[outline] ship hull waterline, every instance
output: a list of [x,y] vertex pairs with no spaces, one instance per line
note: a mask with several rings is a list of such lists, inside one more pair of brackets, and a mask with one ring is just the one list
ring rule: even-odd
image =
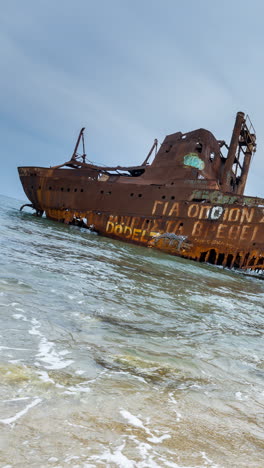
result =
[[206,182],[206,188],[203,180],[179,182],[177,186],[129,184],[118,184],[95,180],[86,177],[83,170],[56,169],[21,167],[19,173],[24,191],[38,214],[45,213],[48,219],[65,223],[87,227],[104,236],[160,250],[169,254],[197,261],[246,270],[264,270],[264,202],[261,198],[237,196],[232,193],[222,193]]

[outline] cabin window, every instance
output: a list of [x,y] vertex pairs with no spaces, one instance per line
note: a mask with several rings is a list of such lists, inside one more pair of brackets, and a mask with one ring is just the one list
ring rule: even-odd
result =
[[198,142],[197,142],[196,146],[196,150],[198,153],[202,153],[203,146],[202,143]]

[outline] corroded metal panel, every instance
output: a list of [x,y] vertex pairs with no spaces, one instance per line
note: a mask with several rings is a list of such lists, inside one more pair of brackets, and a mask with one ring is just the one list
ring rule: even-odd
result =
[[[63,165],[51,168],[25,167],[19,168],[19,173],[25,192],[38,214],[45,212],[48,218],[68,224],[73,224],[94,229],[99,233],[113,238],[161,250],[170,254],[204,262],[243,269],[264,270],[264,199],[243,196],[243,192],[252,154],[255,150],[255,136],[246,124],[244,114],[238,113],[230,145],[216,139],[209,131],[201,129],[185,134],[179,132],[166,137],[152,164],[147,165],[148,155],[142,166],[106,168],[85,163],[85,153],[78,159],[76,152],[79,146],[76,145],[72,159]],[[223,156],[221,148],[225,145],[228,150],[227,156]],[[78,138],[83,141],[83,128]],[[149,154],[157,147],[156,141]]]

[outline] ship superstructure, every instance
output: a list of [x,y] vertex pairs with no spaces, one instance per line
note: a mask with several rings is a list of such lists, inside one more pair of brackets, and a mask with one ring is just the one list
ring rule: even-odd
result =
[[[216,139],[212,133],[204,129],[200,129],[186,133],[179,132],[166,136],[158,151],[156,139],[145,161],[139,166],[119,167],[98,166],[87,162],[84,144],[84,129],[81,130],[71,159],[63,164],[49,168],[35,167],[21,167],[17,169],[25,192],[37,214],[41,217],[44,212],[48,218],[68,224],[73,224],[92,229],[103,235],[122,240],[162,250],[171,254],[203,262],[243,269],[264,270],[264,200],[256,197],[245,197],[244,192],[252,157],[256,149],[256,135],[250,120],[240,111],[237,115],[229,146],[225,141]],[[154,151],[156,155],[150,165],[149,160]],[[82,144],[82,153],[78,154],[78,149]]]

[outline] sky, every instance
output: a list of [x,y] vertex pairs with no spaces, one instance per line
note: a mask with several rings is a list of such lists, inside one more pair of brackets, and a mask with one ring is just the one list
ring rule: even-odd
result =
[[213,132],[217,139],[224,139],[229,142],[237,110],[249,114],[257,133],[257,152],[254,157],[246,190],[247,195],[264,197],[264,121],[263,117],[264,33],[263,23],[264,5],[263,0],[223,0],[219,2],[207,0],[25,0],[2,1],[0,19],[0,142],[0,193],[26,201],[17,173],[17,166],[53,166],[67,161],[72,153],[80,128],[85,126],[86,150],[88,159],[98,164],[117,165],[136,165],[142,163],[156,137],[161,143],[166,135],[178,131],[186,132],[203,127]]

